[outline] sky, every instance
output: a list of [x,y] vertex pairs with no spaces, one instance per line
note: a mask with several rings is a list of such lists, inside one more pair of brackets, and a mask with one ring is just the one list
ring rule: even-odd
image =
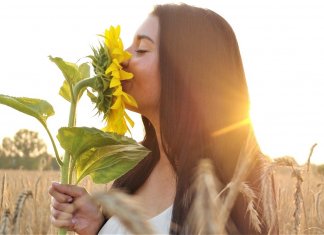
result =
[[[300,163],[306,162],[311,146],[317,143],[311,162],[324,165],[324,29],[324,2],[320,0],[311,0],[305,1],[291,0],[281,1],[277,0],[267,1],[249,0],[195,1],[182,1],[188,4],[211,9],[225,18],[233,28],[238,40],[251,98],[251,115],[257,138],[264,153],[272,157],[292,156]],[[0,44],[0,94],[46,99],[53,105],[56,114],[48,119],[48,126],[55,136],[59,127],[66,126],[68,121],[69,104],[57,94],[64,79],[61,73],[53,63],[49,61],[48,56],[60,57],[70,62],[85,61],[85,56],[91,54],[91,46],[96,46],[100,38],[96,35],[104,33],[104,29],[112,25],[121,25],[121,36],[126,47],[131,43],[135,31],[153,8],[155,4],[171,2],[172,1],[114,1],[94,0],[90,1],[78,0],[59,0],[55,1],[43,0],[13,0],[0,2],[0,27],[1,31]],[[21,127],[39,132],[41,137],[48,143],[48,152],[53,153],[49,139],[38,121],[0,104],[0,140],[4,137],[12,137]],[[93,106],[84,95],[78,107],[77,126],[92,126],[100,128],[104,125],[93,110]],[[138,115],[131,114],[136,123],[131,135],[137,140],[141,140],[143,129]]]

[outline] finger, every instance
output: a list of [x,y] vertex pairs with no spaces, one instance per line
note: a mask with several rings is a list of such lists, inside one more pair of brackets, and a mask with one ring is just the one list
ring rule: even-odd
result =
[[97,204],[92,198],[89,194],[86,194],[84,195],[74,199],[73,203],[75,208],[75,210],[83,208],[88,208],[88,206],[93,205],[91,204],[97,205]]
[[52,186],[51,186],[48,191],[49,191],[49,194],[57,201],[61,203],[68,203],[73,201],[73,197],[70,196],[63,193],[61,193],[58,191]]
[[52,199],[52,204],[51,202],[53,208],[59,211],[60,211],[68,213],[73,214],[75,210],[75,206],[74,203],[61,203],[54,199],[53,201]]
[[69,230],[72,230],[74,226],[74,223],[73,225],[72,219],[68,220],[60,220],[56,219],[53,217],[51,217],[51,222],[55,227],[62,228]]
[[51,209],[51,213],[52,217],[56,219],[57,220],[70,220],[72,219],[72,215],[71,213],[67,213],[62,211],[56,210],[56,209],[52,207]]
[[84,188],[74,185],[65,184],[61,184],[56,182],[53,182],[52,185],[53,188],[57,191],[64,194],[68,195],[72,197],[79,197],[83,195],[87,194],[87,192]]

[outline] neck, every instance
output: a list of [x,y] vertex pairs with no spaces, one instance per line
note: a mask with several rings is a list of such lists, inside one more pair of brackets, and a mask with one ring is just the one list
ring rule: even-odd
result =
[[175,195],[176,187],[176,175],[171,164],[170,163],[164,150],[163,150],[161,138],[159,120],[157,119],[149,119],[155,129],[157,139],[160,153],[160,159],[154,168],[152,172],[144,184],[140,188],[136,193],[136,197],[139,202],[144,205],[149,210],[147,212],[149,216],[154,216],[165,210],[167,208],[173,203]]
[[160,122],[159,117],[158,115],[154,115],[154,117],[150,117],[149,119],[155,130],[157,140],[160,154],[160,162],[168,162],[169,164],[169,161],[162,145],[162,142],[160,128]]

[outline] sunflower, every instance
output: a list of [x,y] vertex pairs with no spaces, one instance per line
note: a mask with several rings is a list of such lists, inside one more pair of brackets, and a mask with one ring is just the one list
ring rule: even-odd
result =
[[131,54],[124,50],[123,44],[120,35],[120,26],[115,27],[111,26],[110,28],[105,30],[105,34],[104,36],[105,40],[104,45],[100,44],[99,49],[93,49],[94,55],[89,56],[92,60],[92,64],[97,77],[96,88],[95,90],[99,93],[97,97],[88,91],[88,94],[93,102],[95,102],[99,113],[103,113],[107,124],[103,129],[106,131],[112,132],[123,135],[129,130],[128,124],[133,127],[134,123],[125,111],[125,105],[136,107],[138,106],[134,98],[122,90],[121,80],[128,80],[133,78],[133,74],[123,70],[121,64],[131,58]]

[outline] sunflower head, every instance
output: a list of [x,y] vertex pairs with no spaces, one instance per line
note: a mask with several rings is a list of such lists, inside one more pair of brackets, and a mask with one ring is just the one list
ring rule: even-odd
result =
[[131,55],[130,53],[124,50],[122,41],[120,38],[120,28],[118,25],[116,28],[111,26],[110,28],[105,30],[105,36],[104,34],[105,41],[103,45],[101,42],[98,48],[92,48],[93,52],[93,55],[88,56],[92,61],[92,65],[94,69],[96,81],[92,90],[98,94],[96,95],[88,90],[88,95],[93,103],[95,103],[99,114],[103,114],[105,121],[106,119],[107,124],[104,130],[123,135],[129,130],[128,124],[129,125],[133,126],[134,124],[125,111],[125,105],[137,107],[136,100],[122,90],[121,81],[130,79],[134,76],[132,74],[123,70],[121,63],[130,59]]

